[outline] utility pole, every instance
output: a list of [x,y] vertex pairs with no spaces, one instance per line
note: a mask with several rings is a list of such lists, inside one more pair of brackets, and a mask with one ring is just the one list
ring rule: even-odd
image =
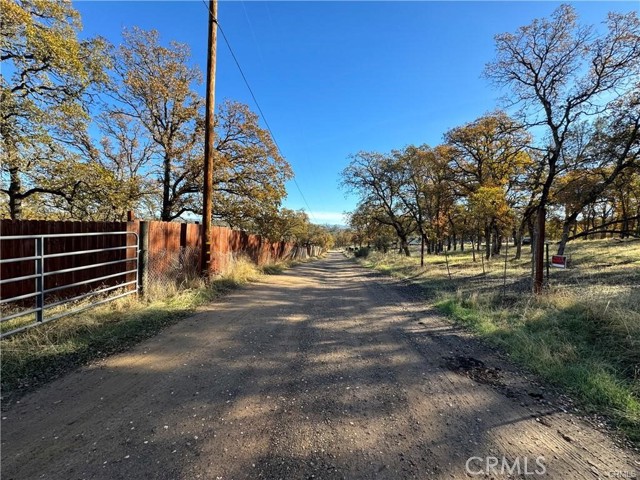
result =
[[213,178],[214,134],[215,94],[216,59],[217,27],[218,6],[216,0],[208,0],[208,48],[207,69],[205,131],[204,172],[202,234],[201,271],[206,277],[210,276],[212,268],[211,259],[212,208]]

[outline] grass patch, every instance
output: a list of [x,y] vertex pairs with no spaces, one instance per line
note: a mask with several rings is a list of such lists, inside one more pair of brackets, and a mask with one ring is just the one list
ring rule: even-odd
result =
[[277,275],[281,274],[286,270],[299,263],[292,260],[282,260],[280,261],[266,264],[260,267],[261,272],[266,275]]
[[[537,297],[530,293],[530,264],[528,259],[516,260],[507,259],[506,282],[504,274],[505,256],[485,262],[483,270],[479,255],[474,263],[469,252],[453,252],[448,256],[449,272],[443,255],[427,257],[426,269],[419,266],[419,258],[375,253],[359,263],[370,268],[420,284],[429,300],[434,302],[443,312],[478,335],[506,351],[519,363],[548,381],[570,393],[586,411],[604,414],[636,445],[640,445],[640,308],[640,242],[622,242],[613,240],[570,242],[571,269],[551,271],[549,286],[544,295]],[[522,257],[529,256],[526,249]]]
[[201,278],[193,278],[186,282],[158,282],[150,285],[144,298],[125,297],[92,309],[42,325],[1,340],[2,400],[6,404],[23,393],[90,361],[124,351],[143,340],[155,335],[168,326],[193,313],[196,308],[239,286],[258,278],[261,274],[257,267],[247,259],[242,257],[233,261],[228,271],[206,284]]
[[287,266],[280,264],[268,264],[270,265],[265,265],[261,267],[262,274],[263,273],[267,275],[277,275],[282,273],[286,270]]

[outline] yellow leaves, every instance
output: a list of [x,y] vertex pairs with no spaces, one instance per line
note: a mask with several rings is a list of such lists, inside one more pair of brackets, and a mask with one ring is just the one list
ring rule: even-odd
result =
[[13,0],[0,0],[0,10],[2,13],[2,18],[1,22],[2,28],[2,39],[3,43],[9,41],[12,36],[16,35],[18,30],[32,24],[32,18],[30,14],[16,2]]
[[447,142],[453,150],[452,158],[460,173],[472,178],[479,185],[505,185],[515,176],[524,172],[525,168],[532,163],[527,151],[532,136],[520,125],[503,112],[496,112],[479,118],[463,126],[452,129],[445,135]]
[[486,219],[495,219],[504,224],[509,224],[512,215],[511,210],[506,198],[504,190],[500,187],[494,186],[484,186],[479,188],[469,196],[469,205],[472,212],[475,216]]
[[70,2],[59,0],[40,0],[22,1],[0,0],[3,12],[2,25],[2,39],[3,53],[11,64],[6,80],[10,88],[9,98],[3,100],[3,109],[10,107],[20,113],[12,116],[4,116],[6,124],[1,125],[3,132],[10,131],[17,137],[33,138],[34,132],[54,119],[54,128],[60,128],[63,124],[57,120],[64,116],[76,118],[86,116],[80,102],[85,89],[91,81],[99,75],[99,45],[91,42],[92,51],[88,52],[89,44],[78,41],[77,34],[81,26],[78,14],[72,7]]
[[38,15],[48,21],[65,21],[76,28],[80,28],[81,26],[79,13],[74,9],[70,0],[28,0],[30,1],[21,0],[21,4],[25,5],[30,10],[34,12],[38,12]]
[[13,61],[19,65],[29,65],[35,63],[46,65],[46,70],[56,69],[66,75],[71,75],[81,78],[87,76],[81,58],[80,43],[77,37],[77,33],[81,28],[79,15],[72,7],[70,2],[52,0],[20,1],[0,0],[3,14],[2,28],[3,46],[11,53]]

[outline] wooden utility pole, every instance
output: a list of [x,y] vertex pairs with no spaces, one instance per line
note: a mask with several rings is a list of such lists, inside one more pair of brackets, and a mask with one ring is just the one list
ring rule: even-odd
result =
[[207,70],[206,98],[205,129],[204,173],[203,200],[202,237],[201,269],[203,274],[209,276],[212,270],[211,255],[212,198],[213,192],[213,175],[214,135],[215,93],[216,59],[217,27],[217,0],[209,0],[208,5],[209,10],[208,21],[208,47]]

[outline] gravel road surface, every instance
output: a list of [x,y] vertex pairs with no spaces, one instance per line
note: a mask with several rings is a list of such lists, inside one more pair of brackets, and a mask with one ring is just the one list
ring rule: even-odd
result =
[[638,478],[640,458],[571,413],[563,412],[567,404],[510,365],[509,361],[444,320],[410,289],[358,267],[338,253],[330,253],[326,259],[303,265],[239,290],[123,354],[80,369],[37,390],[7,408],[2,415],[2,479],[257,479],[550,478],[555,479]]

